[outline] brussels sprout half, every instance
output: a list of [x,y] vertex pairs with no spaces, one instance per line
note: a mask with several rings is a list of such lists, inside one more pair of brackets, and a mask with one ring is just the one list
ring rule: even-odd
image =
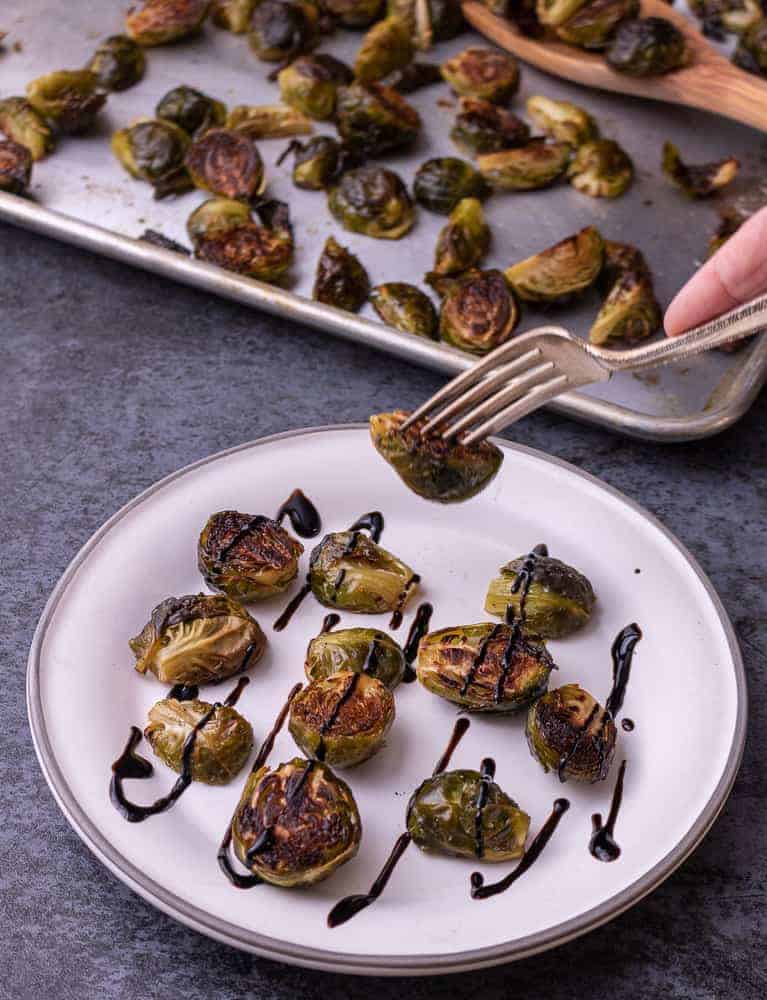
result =
[[192,243],[196,246],[206,239],[211,239],[220,237],[238,226],[251,222],[251,213],[247,204],[241,201],[221,198],[211,198],[199,205],[191,214],[187,222],[187,231]]
[[305,674],[311,680],[320,680],[341,673],[362,673],[375,678],[392,691],[401,681],[405,672],[405,660],[403,651],[397,642],[384,632],[369,628],[349,628],[322,633],[311,640],[306,653]]
[[460,101],[460,109],[450,134],[452,141],[463,151],[473,156],[481,154],[497,152],[526,144],[530,137],[530,127],[510,111],[488,101],[470,97],[462,97]]
[[662,322],[662,312],[655,296],[651,281],[641,273],[628,270],[611,287],[589,332],[589,342],[598,345],[609,345],[612,341],[619,340],[635,343],[650,337],[660,329]]
[[150,709],[144,735],[155,753],[167,766],[178,773],[182,773],[184,746],[186,740],[204,716],[210,714],[203,727],[197,731],[192,751],[190,766],[192,780],[214,785],[228,784],[243,768],[253,747],[253,731],[249,722],[235,709],[227,705],[209,703],[198,699],[181,701],[170,697],[159,701]]
[[216,26],[237,34],[243,34],[248,31],[253,12],[260,0],[213,0],[210,15],[211,20]]
[[32,167],[32,157],[27,147],[9,139],[4,140],[0,139],[0,190],[11,194],[20,195],[27,192],[31,179]]
[[556,27],[555,32],[557,37],[570,44],[589,50],[601,50],[606,48],[619,24],[626,20],[636,18],[640,11],[639,0],[590,0],[563,23]]
[[519,297],[526,301],[539,302],[555,302],[583,291],[595,282],[601,270],[604,258],[604,242],[599,232],[593,227],[587,227],[578,233],[539,253],[510,267],[505,273],[506,279]]
[[125,20],[126,33],[141,46],[155,46],[177,41],[195,33],[200,29],[208,13],[209,0],[144,0],[143,5],[137,10],[131,9]]
[[488,251],[490,240],[490,229],[486,222],[480,201],[476,198],[463,198],[451,212],[448,223],[439,234],[435,251],[435,260],[432,276],[458,275],[477,265]]
[[359,531],[346,531],[327,534],[311,554],[309,575],[312,593],[324,605],[342,610],[361,613],[382,613],[400,610],[416,591],[419,578],[406,564],[371,540],[367,535]]
[[666,74],[683,66],[687,62],[688,56],[684,34],[673,24],[665,18],[651,17],[624,21],[618,27],[606,51],[606,58],[610,67],[616,71],[633,77],[644,77]]
[[336,126],[341,137],[352,148],[370,156],[374,156],[411,146],[420,132],[421,122],[418,113],[396,90],[379,83],[364,84],[356,83],[338,90],[336,105]]
[[404,282],[389,282],[373,288],[370,294],[371,303],[379,316],[386,324],[404,332],[427,338],[436,338],[438,321],[437,314],[433,304],[427,295],[415,286]]
[[444,341],[463,350],[480,355],[486,354],[508,340],[519,320],[519,312],[514,296],[504,275],[500,270],[479,271],[476,275],[458,279],[445,296],[441,305],[439,332]]
[[742,37],[733,55],[733,62],[740,67],[750,72],[767,77],[767,18],[762,18],[748,28]]
[[623,194],[631,184],[634,174],[632,161],[617,142],[605,138],[582,144],[576,151],[567,171],[568,180],[577,190],[592,197],[616,198]]
[[314,884],[326,878],[357,853],[362,833],[361,819],[351,790],[330,768],[319,762],[295,758],[271,770],[267,765],[259,768],[248,777],[232,823],[232,841],[236,855],[247,868],[266,882],[285,887]]
[[309,134],[313,131],[311,121],[297,110],[281,105],[237,105],[228,112],[225,123],[226,128],[241,132],[253,140],[289,137]]
[[454,157],[437,157],[424,162],[417,170],[413,184],[415,200],[431,211],[446,215],[450,214],[463,198],[484,198],[490,193],[484,178],[467,162]]
[[76,134],[87,130],[93,123],[97,114],[105,104],[107,97],[106,93],[99,89],[99,82],[94,73],[84,70],[63,70],[49,73],[30,82],[26,88],[28,100],[38,113],[51,121],[63,132]]
[[645,278],[652,283],[652,277],[650,269],[641,251],[633,245],[608,240],[604,240],[604,247],[605,251],[603,267],[598,279],[597,284],[601,291],[608,292],[616,282],[628,272],[634,272],[639,276]]
[[292,235],[288,230],[277,230],[251,221],[231,228],[219,236],[199,240],[196,247],[196,258],[238,274],[260,281],[273,282],[280,278],[290,267],[294,256],[294,247]]
[[493,49],[474,47],[464,50],[442,64],[441,71],[444,79],[457,94],[475,97],[499,104],[506,104],[516,92],[519,85],[519,67],[515,58],[509,54]]
[[385,84],[402,94],[409,94],[428,86],[442,82],[442,78],[439,65],[432,63],[414,61],[396,71],[387,77]]
[[594,783],[606,777],[614,755],[617,733],[613,719],[589,693],[576,684],[569,684],[560,688],[549,691],[530,707],[526,722],[526,734],[531,753],[542,765],[546,771],[555,770],[562,781],[568,778]]
[[248,200],[261,193],[265,186],[264,165],[255,143],[246,135],[239,131],[223,128],[211,128],[194,139],[186,154],[185,165],[195,186],[225,198]]
[[567,142],[546,142],[540,139],[534,139],[523,146],[479,156],[477,160],[478,169],[487,182],[493,187],[501,190],[518,191],[539,189],[548,186],[564,173],[571,159],[572,147]]
[[470,711],[504,713],[516,711],[529,705],[546,690],[554,663],[541,640],[522,631],[515,625],[481,623],[447,628],[427,634],[421,641],[418,649],[417,675],[419,682],[429,691]]
[[282,100],[308,117],[319,120],[331,119],[335,113],[337,93],[339,86],[349,84],[353,78],[352,72],[345,64],[331,56],[322,54],[300,56],[279,72],[277,79]]
[[555,28],[564,23],[576,13],[585,4],[587,0],[537,0],[536,11],[538,19],[542,25]]
[[439,433],[423,433],[423,420],[403,430],[402,425],[409,415],[404,410],[372,415],[369,422],[372,442],[377,451],[394,469],[408,488],[424,498],[444,503],[459,502],[468,499],[484,489],[496,474],[503,460],[503,454],[496,446],[485,440],[469,445],[464,445],[455,440],[446,441]]
[[155,607],[149,620],[140,633],[128,642],[136,660],[135,669],[140,673],[152,672],[164,684],[201,684],[223,680],[255,664],[263,654],[267,640],[257,622],[239,604],[225,596],[200,594],[168,598]]
[[294,141],[286,149],[277,162],[281,164],[285,157],[292,153],[294,157],[292,180],[297,187],[308,190],[324,190],[331,186],[342,172],[356,162],[356,157],[349,149],[330,136],[317,136],[304,143]]
[[690,165],[683,162],[676,146],[669,142],[664,142],[662,156],[662,169],[672,182],[691,198],[703,198],[709,196],[733,181],[739,170],[740,164],[737,158],[729,157],[723,160],[702,165]]
[[189,86],[180,85],[167,92],[156,105],[155,114],[158,119],[171,122],[191,135],[203,132],[213,127],[223,125],[227,116],[226,108],[224,104]]
[[185,166],[185,159],[190,143],[188,135],[176,125],[165,121],[145,119],[117,131],[112,137],[111,146],[114,155],[125,169],[135,178],[146,181],[153,186],[157,198],[190,190],[193,185]]
[[145,58],[142,48],[132,39],[123,35],[113,35],[101,42],[86,67],[96,78],[100,87],[109,91],[122,91],[136,84],[143,78],[145,70]]
[[323,8],[345,28],[365,28],[377,19],[384,5],[384,0],[323,0]]
[[26,147],[29,151],[34,161],[40,160],[54,149],[54,139],[52,131],[44,119],[25,97],[14,96],[0,100],[0,131],[8,138]]
[[308,3],[294,2],[290,0],[261,0],[251,18],[248,42],[251,49],[259,59],[269,62],[284,62],[310,48],[316,39],[317,10]]
[[582,108],[568,101],[560,101],[540,96],[532,96],[526,103],[527,112],[535,124],[547,135],[561,142],[565,142],[575,147],[598,138],[598,128],[592,116]]
[[341,225],[348,230],[381,239],[399,239],[410,231],[415,221],[415,209],[404,183],[393,171],[380,167],[367,166],[346,171],[328,194],[328,206],[332,214]]
[[367,299],[370,289],[370,283],[368,275],[360,260],[347,248],[341,246],[332,236],[327,239],[318,262],[313,294],[313,298],[319,302],[352,312],[359,312]]
[[475,859],[490,863],[510,860],[522,856],[531,818],[492,780],[488,780],[477,770],[461,769],[446,772],[426,779],[415,791],[408,805],[406,824],[414,843],[424,851]]
[[410,29],[406,21],[397,16],[389,16],[373,25],[367,32],[358,51],[354,65],[354,76],[362,83],[370,83],[381,79],[411,62],[414,52]]

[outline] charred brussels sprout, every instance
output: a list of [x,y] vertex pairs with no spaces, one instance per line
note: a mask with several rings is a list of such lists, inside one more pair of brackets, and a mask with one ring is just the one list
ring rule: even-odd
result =
[[366,84],[355,83],[338,91],[336,109],[336,125],[341,136],[350,146],[369,156],[377,156],[394,150],[407,148],[415,141],[421,126],[420,116],[396,90],[378,83]]
[[32,157],[27,147],[9,139],[4,140],[0,139],[0,191],[18,195],[24,194],[27,190],[31,181],[32,165]]
[[310,563],[310,581],[313,594],[322,604],[343,610],[361,613],[383,613],[400,609],[417,589],[418,578],[408,566],[360,532],[345,531],[328,534],[312,552]]
[[112,150],[116,158],[131,175],[152,185],[158,198],[187,191],[193,186],[185,166],[185,158],[190,142],[188,135],[174,124],[159,120],[147,119],[117,131],[111,139]]
[[482,175],[492,187],[502,190],[519,191],[540,189],[548,186],[565,172],[571,158],[572,148],[568,142],[546,142],[540,139],[534,139],[523,146],[494,153],[489,153],[478,157],[477,165]]
[[429,691],[470,711],[505,713],[525,708],[545,691],[554,663],[542,642],[524,633],[519,633],[513,626],[480,623],[443,629],[426,635],[420,642],[417,665],[418,680]]
[[109,91],[122,91],[136,84],[143,78],[145,70],[145,58],[142,48],[132,39],[125,35],[108,36],[98,47],[86,68],[94,74],[100,87]]
[[239,604],[225,596],[200,594],[168,598],[155,607],[148,622],[140,633],[128,641],[136,660],[135,669],[142,675],[150,671],[164,684],[201,684],[223,680],[255,664],[266,649],[266,638],[258,624]]
[[248,41],[251,49],[259,59],[269,62],[282,62],[288,60],[309,48],[315,42],[316,28],[316,14],[309,5],[285,0],[263,0],[256,8],[251,20]]
[[192,242],[195,246],[205,239],[211,239],[220,237],[238,226],[251,222],[251,214],[248,205],[241,201],[219,198],[212,198],[205,201],[193,211],[187,222],[187,231]]
[[390,16],[374,24],[366,33],[356,57],[354,65],[354,75],[361,83],[368,83],[379,80],[392,72],[405,66],[412,60],[414,53],[410,29],[404,20],[396,16]]
[[404,183],[394,172],[384,168],[371,166],[355,168],[344,173],[336,186],[331,189],[328,196],[329,209],[338,222],[349,231],[362,233],[378,239],[399,239],[411,229],[415,221],[415,209]]
[[633,343],[643,340],[657,332],[662,323],[662,312],[656,299],[651,280],[640,272],[628,271],[618,278],[611,287],[589,332],[589,342],[598,345],[609,345],[612,340],[623,340]]
[[319,302],[352,312],[357,312],[366,301],[370,290],[370,283],[368,275],[364,267],[357,257],[346,248],[338,244],[333,237],[328,237],[318,263],[312,298]]
[[462,769],[446,772],[426,779],[414,793],[408,806],[406,826],[415,844],[423,850],[454,856],[478,859],[484,862],[501,862],[520,857],[523,853],[531,818],[492,780],[488,781],[476,770]]
[[450,134],[453,141],[460,149],[472,156],[500,151],[523,145],[528,142],[530,135],[530,127],[513,113],[490,102],[476,98],[462,97],[460,103],[460,109]]
[[371,302],[377,314],[386,324],[404,332],[432,339],[436,337],[438,320],[434,305],[426,294],[413,285],[402,282],[389,282],[373,288],[370,296]]
[[721,213],[719,223],[716,230],[709,239],[707,257],[713,256],[738,230],[745,221],[747,217],[742,215],[736,210],[732,209],[728,209]]
[[490,242],[490,229],[486,222],[480,201],[476,198],[463,198],[451,212],[447,225],[440,232],[437,242],[433,275],[442,276],[459,274],[478,264],[487,252]]
[[702,21],[703,34],[713,39],[723,41],[728,33],[743,34],[763,17],[763,9],[759,0],[688,0],[689,9]]
[[294,154],[294,163],[292,173],[292,180],[297,187],[308,190],[323,190],[331,186],[342,171],[356,159],[349,150],[332,137],[326,136],[318,136],[305,143],[293,142],[285,151],[278,162],[290,153]]
[[265,882],[284,887],[314,884],[326,878],[357,853],[362,832],[361,820],[351,789],[323,763],[295,758],[271,770],[265,765],[248,776],[232,825],[232,842],[238,859]]
[[264,190],[265,182],[263,161],[254,142],[242,132],[223,128],[213,128],[194,139],[186,155],[185,164],[195,186],[225,198],[249,200]]
[[528,99],[526,106],[527,112],[533,121],[544,133],[561,142],[566,142],[575,147],[587,142],[594,140],[598,137],[598,129],[591,115],[579,106],[566,101],[560,101],[540,96],[535,96]]
[[584,144],[577,149],[573,159],[568,168],[567,175],[570,182],[577,190],[592,197],[616,198],[623,194],[631,184],[634,174],[632,161],[616,141],[605,139],[599,139]]
[[479,98],[498,104],[505,104],[517,91],[519,84],[519,70],[518,63],[511,55],[492,49],[473,47],[465,50],[443,63],[441,69],[443,78],[457,94]]
[[606,240],[604,244],[605,251],[603,268],[599,276],[598,283],[600,290],[607,292],[620,277],[631,271],[652,281],[652,275],[642,252],[635,246],[614,241]]
[[618,72],[635,77],[645,77],[665,74],[681,67],[687,62],[687,53],[684,35],[674,24],[663,18],[651,17],[624,21],[618,28],[606,52],[606,59],[611,68]]
[[536,554],[532,567],[529,587],[523,592],[519,577],[530,556],[519,557],[501,567],[499,576],[490,581],[484,608],[491,615],[504,616],[510,606],[515,616],[520,617],[523,601],[525,625],[531,632],[544,638],[562,638],[578,630],[589,620],[596,600],[589,580],[572,567],[553,557]]
[[278,76],[281,97],[287,104],[311,118],[323,121],[334,117],[338,87],[352,82],[353,75],[350,69],[342,62],[329,55],[318,54],[300,56],[280,72]]
[[519,312],[512,292],[502,272],[494,268],[457,281],[444,297],[441,308],[439,330],[442,340],[451,345],[474,354],[484,355],[509,339],[519,319]]
[[484,198],[488,193],[488,188],[482,176],[467,162],[454,157],[441,157],[428,160],[419,167],[414,179],[413,189],[416,200],[429,210],[448,216],[463,198]]
[[324,0],[323,7],[341,25],[346,28],[365,28],[378,18],[384,4],[383,0]]
[[54,138],[50,128],[43,118],[26,98],[15,96],[0,100],[0,131],[8,138],[26,147],[35,162],[43,158],[54,148]]
[[156,46],[176,41],[196,33],[201,27],[208,12],[209,0],[145,0],[142,7],[128,14],[125,21],[126,32],[135,41],[143,46]]
[[536,11],[539,22],[543,25],[555,28],[564,23],[576,13],[585,4],[587,0],[537,0]]
[[377,451],[394,469],[408,488],[426,499],[446,503],[465,501],[481,491],[493,479],[503,460],[502,451],[486,440],[466,446],[454,440],[447,441],[438,433],[423,433],[424,420],[402,431],[402,425],[408,416],[403,410],[370,416],[371,439]]
[[183,85],[172,89],[159,101],[155,109],[155,114],[158,119],[172,122],[190,135],[203,132],[213,127],[223,125],[226,119],[226,109],[225,105],[193,88]]
[[293,260],[294,250],[293,238],[290,229],[276,228],[251,222],[247,222],[232,228],[217,237],[200,239],[196,247],[196,258],[253,279],[268,282],[276,281],[288,270]]
[[259,0],[214,0],[211,9],[211,20],[216,26],[237,34],[245,34],[249,29],[251,18]]
[[576,234],[545,250],[510,267],[505,273],[506,278],[519,297],[526,301],[537,302],[555,302],[581,292],[594,283],[601,270],[604,257],[604,242],[599,232],[593,227],[587,227]]
[[356,765],[368,759],[380,750],[395,718],[394,698],[386,686],[374,677],[358,672],[342,672],[320,679],[314,680],[293,699],[290,710],[289,729],[297,745],[308,757],[326,762],[329,766],[342,768]]
[[662,167],[664,172],[676,186],[691,198],[700,198],[707,197],[731,182],[737,174],[740,166],[739,161],[734,157],[702,165],[688,165],[683,162],[676,146],[667,141],[663,146]]
[[76,134],[87,130],[93,123],[96,116],[106,102],[106,94],[100,89],[97,77],[88,70],[62,70],[39,77],[27,85],[27,96],[29,101],[39,114],[53,122],[63,132]]
[[209,518],[200,535],[198,546],[198,566],[206,582],[210,587],[231,597],[250,602],[264,599],[283,592],[297,575],[299,557],[303,551],[303,545],[293,538],[276,522],[265,516],[254,516],[230,510],[215,513]]
[[367,628],[351,628],[322,633],[310,641],[306,654],[305,671],[309,680],[320,680],[341,673],[362,673],[375,678],[391,690],[399,684],[405,673],[405,661],[402,649],[389,635],[378,630]]
[[396,71],[387,78],[386,84],[402,94],[409,94],[428,86],[442,82],[442,78],[439,65],[425,62],[412,62]]
[[556,770],[561,780],[569,778],[593,783],[606,777],[614,755],[617,732],[612,718],[589,693],[576,684],[570,684],[548,692],[529,709],[526,725],[526,735],[531,752],[547,771]]
[[212,785],[228,784],[243,768],[253,746],[253,732],[250,723],[232,707],[220,704],[213,705],[197,699],[182,701],[169,697],[158,702],[150,709],[144,734],[156,755],[169,767],[178,773],[182,772],[184,743],[194,729],[208,713],[213,713],[197,732],[191,756],[191,778]]
[[288,137],[312,133],[312,126],[310,120],[296,110],[280,105],[237,105],[227,115],[225,124],[228,129],[233,129],[244,134],[253,140]]
[[563,23],[555,29],[557,36],[564,41],[587,50],[601,50],[606,48],[619,24],[625,20],[636,18],[640,11],[639,0],[590,0]]
[[733,56],[733,62],[745,70],[760,75],[767,76],[767,18],[762,18],[750,27],[743,35]]

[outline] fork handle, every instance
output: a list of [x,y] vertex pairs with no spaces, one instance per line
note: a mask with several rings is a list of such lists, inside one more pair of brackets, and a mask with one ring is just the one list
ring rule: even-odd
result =
[[624,350],[605,349],[589,345],[588,352],[612,371],[640,371],[668,363],[687,359],[704,351],[758,332],[767,325],[767,295],[763,295],[735,308],[711,321],[696,327],[679,336],[669,338],[641,347]]

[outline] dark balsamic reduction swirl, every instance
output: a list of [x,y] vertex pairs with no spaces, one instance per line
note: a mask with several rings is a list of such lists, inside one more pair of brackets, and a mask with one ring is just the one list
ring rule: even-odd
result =
[[626,732],[632,732],[635,728],[635,724],[633,720],[629,718],[624,718],[621,723],[622,729]]
[[592,815],[592,825],[593,831],[589,844],[589,850],[593,857],[602,862],[610,862],[615,860],[621,855],[621,850],[614,838],[614,828],[622,801],[626,762],[625,758],[621,763],[613,793],[611,805],[606,822],[602,824],[601,814],[597,813]]
[[416,673],[412,666],[417,657],[419,645],[422,638],[427,634],[434,607],[428,602],[424,602],[419,607],[407,637],[403,650],[405,661],[405,669],[402,679],[402,683],[410,683],[416,680]]
[[632,623],[619,632],[612,646],[611,653],[613,664],[613,686],[605,704],[605,710],[614,718],[622,708],[629,679],[634,651],[637,644],[642,637],[642,630],[636,623]]
[[339,614],[333,613],[329,613],[324,617],[320,634],[326,634],[332,631],[335,626],[338,625],[341,619]]
[[398,629],[402,623],[403,617],[403,609],[408,599],[412,587],[420,582],[420,575],[414,572],[406,583],[398,599],[397,605],[392,614],[389,624],[390,629]]
[[511,592],[515,594],[519,593],[520,597],[519,617],[524,624],[525,618],[525,607],[528,594],[533,581],[535,566],[538,558],[548,556],[548,546],[544,543],[538,543],[526,557],[520,570],[512,583]]
[[283,630],[287,627],[295,612],[309,593],[311,589],[310,575],[308,575],[304,584],[291,600],[273,625],[273,629],[278,632]]
[[483,812],[487,802],[489,791],[495,777],[496,765],[492,758],[484,758],[481,764],[480,771],[480,781],[477,799],[474,824],[475,828],[475,851],[477,858],[481,859],[484,855]]
[[352,524],[348,530],[353,531],[365,530],[369,532],[371,538],[374,543],[378,543],[381,537],[385,524],[383,514],[379,511],[371,511],[362,515]]
[[288,516],[294,531],[302,538],[312,538],[320,533],[322,526],[320,514],[315,506],[300,489],[295,489],[279,508],[274,519],[277,523],[281,523],[285,516]]
[[326,754],[326,748],[324,740],[325,735],[329,732],[336,721],[343,707],[354,694],[360,678],[360,674],[355,672],[350,677],[344,690],[339,697],[329,715],[324,719],[319,731],[320,739],[316,751],[316,759],[320,761],[324,761]]
[[174,699],[178,701],[197,700],[199,693],[199,689],[197,685],[187,685],[179,683],[172,687],[168,694],[168,698]]

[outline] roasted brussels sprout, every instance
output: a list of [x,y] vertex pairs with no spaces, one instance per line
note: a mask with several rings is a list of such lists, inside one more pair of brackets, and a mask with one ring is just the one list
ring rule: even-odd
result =
[[131,10],[126,17],[125,24],[127,34],[135,41],[143,46],[154,46],[176,41],[196,33],[201,27],[208,12],[209,0],[144,0],[143,6],[137,10]]
[[225,127],[241,132],[253,140],[289,137],[309,134],[313,130],[309,119],[294,109],[279,105],[260,105],[256,106],[238,105],[231,109],[226,118]]
[[0,140],[0,191],[18,195],[24,194],[27,190],[31,181],[32,165],[32,157],[27,147],[20,144],[11,139]]
[[546,142],[541,139],[534,139],[523,146],[478,156],[477,165],[480,173],[491,186],[503,190],[519,191],[539,189],[548,186],[565,172],[571,158],[572,148],[568,142]]
[[251,18],[259,0],[213,0],[210,15],[212,21],[216,26],[237,34],[245,34],[249,29]]
[[393,171],[380,167],[367,166],[346,171],[328,194],[328,207],[335,218],[345,229],[381,239],[399,239],[411,229],[415,221],[415,209],[404,183]]
[[212,128],[195,138],[188,150],[185,159],[185,165],[195,186],[225,198],[249,200],[263,191],[265,184],[263,161],[254,142],[242,132],[224,128]]
[[154,187],[157,198],[190,190],[193,185],[185,166],[185,158],[190,141],[186,133],[176,125],[165,121],[146,119],[118,131],[112,136],[111,145],[114,155],[126,170],[135,178],[146,181]]
[[374,24],[367,32],[358,51],[354,65],[354,74],[357,80],[363,83],[374,82],[407,65],[413,59],[414,51],[410,29],[406,21],[396,16],[390,16]]
[[421,126],[420,116],[396,90],[378,83],[365,85],[356,83],[338,90],[336,107],[336,125],[343,140],[363,154],[373,156],[409,147],[415,141]]
[[703,35],[721,41],[725,39],[727,33],[743,34],[764,16],[760,0],[688,0],[689,9],[702,21]]
[[640,272],[626,271],[611,287],[589,332],[589,342],[598,345],[609,345],[611,341],[620,339],[634,344],[658,332],[662,322],[662,312],[656,299],[651,281]]
[[107,38],[99,45],[86,67],[96,78],[100,87],[109,91],[122,91],[136,84],[143,78],[145,70],[145,58],[142,48],[132,39],[123,35],[115,35]]
[[263,765],[248,777],[232,823],[232,841],[236,855],[247,868],[266,882],[285,887],[314,884],[326,878],[357,853],[362,831],[361,819],[351,790],[330,768],[319,762],[296,758],[273,769]]
[[480,272],[463,280],[458,280],[445,296],[441,306],[439,327],[440,337],[448,344],[477,355],[486,354],[509,339],[519,319],[519,312],[511,289],[501,271],[494,269]]
[[356,158],[352,152],[333,138],[328,136],[318,136],[304,143],[294,141],[286,149],[278,161],[278,165],[290,152],[295,156],[292,172],[292,180],[297,187],[308,190],[324,190],[331,186],[343,171],[356,162]]
[[733,56],[733,63],[748,71],[760,75],[767,76],[767,18],[762,18],[748,29],[741,38]]
[[419,577],[404,563],[359,531],[329,533],[312,552],[310,563],[310,581],[313,594],[322,604],[342,610],[361,613],[382,613],[401,610],[417,588]]
[[674,24],[664,18],[650,17],[625,21],[620,24],[606,51],[606,59],[611,68],[626,75],[637,77],[645,77],[664,74],[684,66],[688,57],[684,35]]
[[716,230],[709,239],[707,257],[713,256],[729,239],[740,227],[745,221],[748,216],[744,216],[735,209],[728,209],[720,214],[720,220]]
[[305,671],[309,680],[320,680],[341,673],[362,673],[375,678],[391,690],[399,684],[405,673],[405,655],[398,643],[387,634],[375,629],[365,628],[352,628],[322,633],[310,641],[306,654]]
[[634,172],[632,162],[620,145],[613,140],[599,139],[585,143],[577,149],[567,171],[569,181],[577,190],[592,197],[616,198],[623,194],[631,184]]
[[589,0],[569,18],[555,29],[556,35],[564,41],[587,50],[601,50],[607,47],[613,34],[622,21],[635,18],[639,15],[640,7],[639,0]]
[[384,0],[323,0],[323,7],[339,24],[346,28],[366,28],[378,18],[384,4]]
[[332,236],[327,239],[318,263],[312,298],[319,302],[352,312],[357,312],[364,305],[370,290],[370,283],[368,275],[363,265],[353,253],[341,245]]
[[403,411],[395,411],[370,416],[370,432],[374,447],[398,474],[408,488],[426,499],[446,503],[465,501],[478,493],[493,479],[503,460],[503,454],[496,446],[485,440],[469,445],[464,445],[454,440],[447,441],[438,433],[423,433],[423,420],[403,430],[402,425],[409,415]]
[[448,222],[439,235],[435,252],[435,261],[432,276],[457,275],[478,264],[487,252],[490,242],[490,230],[485,220],[481,202],[476,198],[464,198],[456,206],[450,214]]
[[54,140],[52,132],[45,120],[35,109],[26,98],[15,96],[0,100],[0,131],[8,138],[26,147],[35,162],[43,158],[54,148]]
[[676,146],[669,142],[664,142],[662,157],[662,167],[664,172],[676,186],[691,198],[701,198],[709,196],[730,183],[738,173],[740,163],[734,156],[715,162],[702,165],[688,165],[683,162]]
[[294,251],[293,237],[290,228],[276,227],[247,222],[229,229],[216,237],[203,238],[197,241],[195,256],[199,259],[253,279],[268,282],[276,281],[287,271],[293,261]]
[[251,213],[247,204],[241,201],[219,198],[211,198],[199,205],[191,214],[187,222],[187,231],[192,242],[196,247],[202,240],[218,238],[239,226],[252,221]]
[[572,567],[557,559],[534,550],[530,555],[519,557],[501,567],[499,576],[490,581],[485,603],[485,611],[503,618],[510,607],[515,617],[524,618],[525,629],[544,638],[562,638],[578,630],[589,620],[596,600],[594,592],[588,579]]
[[128,642],[136,660],[135,669],[143,675],[149,670],[164,684],[201,684],[223,680],[255,664],[263,654],[267,640],[258,624],[243,607],[226,596],[200,594],[168,598],[155,607],[148,622],[140,633]]
[[[210,516],[200,535],[198,547],[198,566],[206,582],[210,587],[231,597],[250,602],[260,600],[283,592],[297,575],[299,558],[304,547],[276,522],[265,516],[254,516],[227,509]],[[233,232],[242,230],[240,225]]]
[[629,272],[633,272],[646,279],[652,283],[652,275],[642,252],[636,247],[630,244],[621,243],[614,241],[604,240],[605,251],[603,267],[597,282],[599,289],[607,294],[615,282]]
[[514,57],[494,49],[473,47],[464,50],[442,64],[441,69],[443,78],[457,94],[479,98],[498,104],[505,104],[517,91],[519,84],[519,67]]
[[536,10],[538,19],[541,24],[550,27],[556,27],[564,23],[571,17],[585,4],[586,0],[537,0]]
[[485,862],[501,862],[520,857],[523,853],[531,818],[492,780],[490,775],[467,769],[448,771],[426,779],[415,791],[409,802],[406,821],[407,829],[416,845],[423,850],[460,857],[479,859]]
[[481,623],[471,625],[451,627],[427,634],[420,642],[417,665],[417,679],[429,691],[471,711],[482,712],[511,712],[526,707],[545,691],[554,663],[542,642],[522,631],[515,625]]
[[335,112],[337,93],[339,86],[349,84],[353,78],[351,70],[342,62],[329,55],[322,54],[300,56],[282,70],[277,77],[282,99],[289,105],[311,118],[322,120],[332,119]]
[[305,51],[314,43],[316,35],[316,10],[310,7],[308,3],[292,2],[288,0],[261,0],[255,10],[251,19],[248,40],[251,49],[259,59],[269,62],[284,62]]
[[560,101],[540,96],[535,96],[528,99],[526,106],[527,111],[532,120],[544,133],[561,142],[565,142],[575,147],[598,138],[598,129],[594,120],[590,114],[578,106],[567,101]]
[[436,310],[428,296],[414,285],[402,282],[389,282],[373,288],[370,294],[370,300],[377,314],[386,324],[404,332],[427,338],[436,338],[438,321]]
[[570,778],[594,783],[606,777],[614,755],[617,732],[613,719],[589,693],[576,684],[569,684],[545,693],[529,710],[526,723],[526,734],[531,753],[543,766],[546,771],[556,770],[561,781]]
[[587,227],[578,233],[539,253],[510,267],[504,274],[518,296],[526,301],[539,302],[554,302],[578,293],[592,285],[600,273],[604,257],[604,242],[599,232],[593,227]]
[[181,85],[167,92],[155,107],[155,114],[158,119],[172,122],[190,135],[203,132],[213,127],[223,125],[227,116],[225,104],[218,101],[189,86]]
[[88,70],[62,70],[44,75],[30,82],[26,88],[28,100],[39,114],[53,122],[60,131],[75,134],[87,130],[92,124],[96,116],[106,102],[106,94],[100,89],[97,77]]
[[170,697],[157,702],[150,710],[144,734],[156,755],[173,770],[181,774],[184,743],[203,717],[211,713],[204,725],[197,731],[190,762],[192,780],[214,785],[227,784],[240,772],[247,760],[253,745],[253,732],[250,723],[233,707],[220,704],[213,705],[198,699],[181,701]]
[[530,137],[530,130],[528,125],[510,111],[485,100],[463,96],[460,102],[460,109],[450,134],[453,141],[460,149],[472,156],[487,153],[497,152],[527,143]]
[[313,681],[296,696],[290,704],[289,730],[299,748],[309,757],[339,768],[350,767],[367,760],[381,749],[395,716],[394,698],[388,688],[376,678],[360,672],[343,672]]
[[419,167],[414,179],[413,189],[416,200],[429,210],[448,216],[463,198],[485,198],[489,192],[483,177],[467,162],[454,157],[439,157],[428,160]]
[[427,86],[442,82],[442,78],[439,65],[432,63],[414,61],[391,74],[385,81],[387,85],[402,94],[409,94]]

